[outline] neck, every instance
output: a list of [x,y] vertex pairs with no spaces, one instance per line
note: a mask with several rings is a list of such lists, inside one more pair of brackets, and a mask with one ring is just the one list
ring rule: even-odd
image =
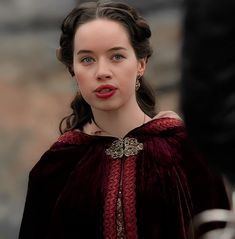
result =
[[100,111],[96,109],[93,109],[94,121],[93,123],[96,128],[95,132],[97,132],[101,135],[107,135],[122,138],[129,132],[133,129],[140,126],[146,122],[151,119],[138,107],[135,109],[131,109],[133,110],[128,109],[128,111]]

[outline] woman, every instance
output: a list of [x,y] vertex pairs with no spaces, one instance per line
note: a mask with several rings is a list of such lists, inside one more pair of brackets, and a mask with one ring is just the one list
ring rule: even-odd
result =
[[221,179],[213,174],[192,149],[187,139],[183,123],[174,112],[163,112],[155,113],[155,103],[153,91],[145,84],[143,77],[147,62],[152,53],[149,41],[151,31],[145,20],[132,8],[125,4],[115,3],[99,3],[90,2],[73,9],[63,22],[58,57],[67,67],[78,83],[79,91],[71,105],[73,113],[62,121],[61,128],[62,135],[42,157],[30,173],[27,198],[19,238],[126,238],[130,239],[139,238],[169,238],[186,239],[192,217],[197,213],[208,208],[228,208],[228,201]]

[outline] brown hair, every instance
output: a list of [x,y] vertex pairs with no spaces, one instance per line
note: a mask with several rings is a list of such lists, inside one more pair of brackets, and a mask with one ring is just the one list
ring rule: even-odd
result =
[[[84,3],[73,9],[63,21],[61,27],[60,48],[58,49],[57,56],[60,61],[65,64],[72,76],[74,76],[73,65],[73,58],[74,36],[78,27],[83,24],[98,18],[104,18],[118,22],[126,28],[129,35],[131,44],[138,59],[146,58],[146,62],[151,55],[152,51],[149,40],[151,35],[151,31],[149,26],[143,17],[141,17],[135,9],[125,4],[110,2],[103,3],[99,2],[90,2]],[[84,100],[80,93],[79,92],[71,103],[71,107],[73,111],[70,115],[63,118],[60,124],[60,132],[62,133],[69,130],[76,129],[82,130],[84,126],[87,122],[91,122],[93,116],[90,105]],[[137,101],[141,109],[148,115],[152,117],[156,114],[155,109],[155,95],[153,90],[144,80],[143,75],[140,79],[141,85],[136,94]],[[66,125],[62,130],[62,126],[65,121]]]

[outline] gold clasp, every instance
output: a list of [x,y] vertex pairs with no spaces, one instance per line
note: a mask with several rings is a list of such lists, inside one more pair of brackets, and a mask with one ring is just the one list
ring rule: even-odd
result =
[[137,153],[141,150],[143,150],[143,143],[138,143],[137,139],[133,138],[125,137],[127,138],[115,140],[109,148],[105,150],[106,155],[110,155],[110,156],[115,159],[124,157],[122,156],[124,155],[128,157],[129,156],[139,154]]

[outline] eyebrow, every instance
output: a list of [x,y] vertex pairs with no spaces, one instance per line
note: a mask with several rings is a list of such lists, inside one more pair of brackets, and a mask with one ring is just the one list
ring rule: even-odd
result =
[[[119,50],[123,50],[127,51],[127,49],[123,47],[112,47],[114,48],[110,48],[107,52],[110,52]],[[77,53],[77,55],[82,54],[93,53],[93,51],[89,50],[81,49],[83,50],[79,50]]]

